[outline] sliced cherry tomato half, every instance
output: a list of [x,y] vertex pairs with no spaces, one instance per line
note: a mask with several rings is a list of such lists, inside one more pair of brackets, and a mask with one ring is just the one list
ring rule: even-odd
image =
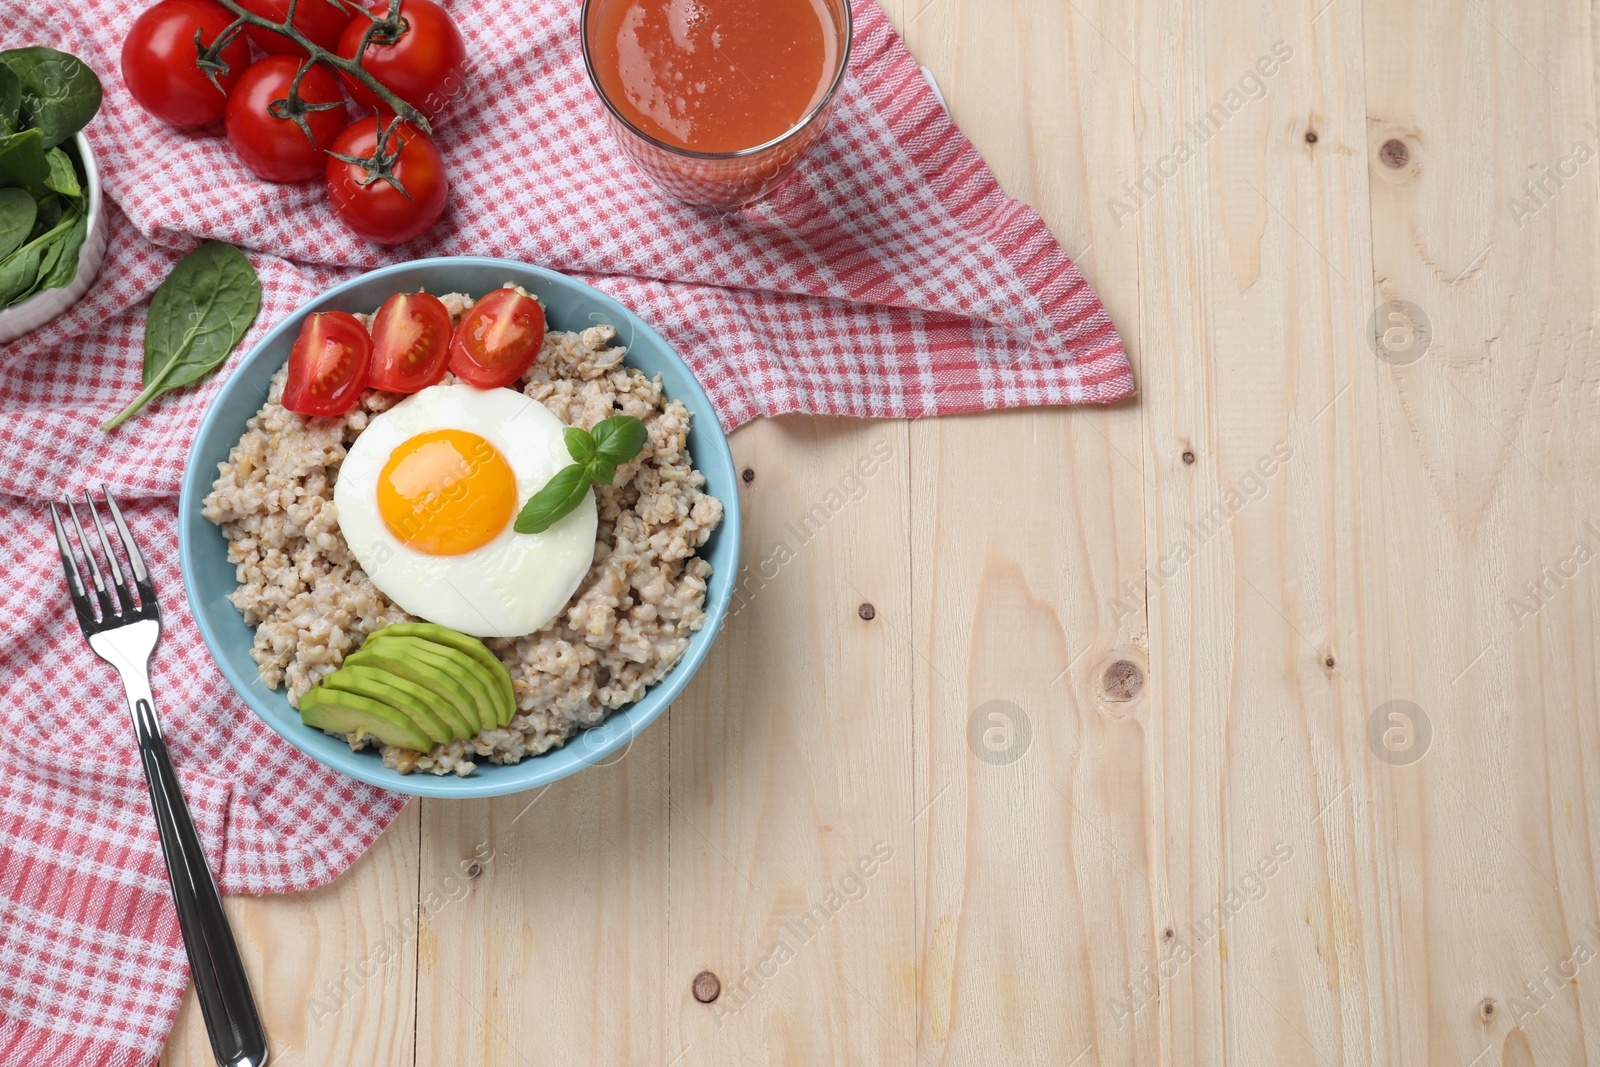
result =
[[348,312],[316,312],[307,317],[291,351],[288,374],[282,400],[284,408],[304,415],[325,417],[342,414],[352,408],[365,387],[372,348],[371,338],[359,320]]
[[546,326],[543,309],[536,300],[508,288],[494,291],[480,300],[464,315],[451,340],[449,369],[470,384],[485,389],[507,386],[525,374],[538,357],[545,336]]
[[437,297],[424,293],[405,293],[391,296],[377,313],[372,329],[373,355],[367,384],[371,388],[402,394],[412,394],[440,382],[447,369],[451,336],[450,314]]

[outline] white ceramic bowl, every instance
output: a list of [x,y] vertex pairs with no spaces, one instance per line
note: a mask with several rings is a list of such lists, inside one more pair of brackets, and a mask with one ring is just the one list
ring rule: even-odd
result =
[[71,283],[66,287],[43,290],[24,302],[0,312],[0,344],[9,343],[41,327],[74,306],[91,288],[103,263],[107,249],[107,225],[103,204],[103,195],[95,157],[85,136],[80,131],[74,139],[84,166],[89,205],[87,234],[79,253],[78,269]]

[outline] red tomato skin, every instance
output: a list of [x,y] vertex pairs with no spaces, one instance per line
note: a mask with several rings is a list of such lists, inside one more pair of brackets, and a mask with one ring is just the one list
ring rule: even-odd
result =
[[[449,370],[477,388],[488,389],[508,386],[524,375],[538,358],[546,332],[544,312],[538,302],[511,289],[499,289],[483,297],[463,316],[451,339]],[[491,346],[500,351],[488,352]]]
[[124,41],[120,60],[124,80],[136,101],[156,119],[177,127],[204,126],[222,118],[228,93],[250,64],[249,43],[242,34],[231,41],[220,56],[230,69],[226,75],[218,75],[221,93],[196,63],[195,32],[199,30],[205,43],[210,45],[235,17],[214,0],[162,0],[138,16]]
[[[395,393],[413,394],[440,382],[447,371],[451,333],[451,318],[442,301],[429,293],[413,293],[392,295],[377,312],[372,329],[374,351],[367,387]],[[417,366],[408,373],[403,362],[420,354]]]
[[342,414],[353,407],[365,387],[372,349],[371,338],[358,320],[348,312],[313,312],[303,323],[290,355],[288,375],[281,402],[286,409],[308,416],[324,417]]
[[286,98],[302,61],[292,56],[267,56],[249,67],[229,95],[225,115],[227,138],[238,160],[258,176],[271,182],[298,182],[312,179],[326,171],[326,151],[346,125],[346,111],[338,80],[322,66],[314,66],[300,83],[300,97],[307,103],[339,103],[337,108],[307,112],[305,117],[315,139],[314,144],[294,121],[273,116],[268,109],[273,101]]
[[[363,67],[387,88],[419,110],[430,122],[465,93],[467,49],[459,29],[444,8],[430,0],[402,0],[400,15],[409,27],[394,45],[369,45],[362,57]],[[353,59],[371,22],[359,13],[345,28],[337,50],[340,56]],[[346,75],[341,75],[357,108],[388,115],[390,109],[368,88]],[[379,17],[388,13],[388,0],[378,0],[367,8]]]
[[[357,234],[376,243],[399,244],[413,239],[430,228],[444,211],[448,198],[449,185],[442,156],[430,137],[404,122],[393,125],[386,140],[386,151],[394,151],[397,138],[401,152],[394,166],[394,175],[406,188],[409,198],[382,178],[361,186],[366,169],[329,156],[326,167],[328,195],[338,217]],[[359,158],[371,157],[376,146],[379,119],[369,116],[348,126],[334,142],[331,151]]]
[[[352,18],[355,5],[344,6],[336,0],[299,0],[295,14],[294,27],[315,44],[331,52],[336,50],[340,37]],[[250,40],[269,54],[308,55],[303,48],[287,37],[275,32],[252,26],[245,30]],[[281,24],[288,18],[289,0],[238,0],[240,7]]]

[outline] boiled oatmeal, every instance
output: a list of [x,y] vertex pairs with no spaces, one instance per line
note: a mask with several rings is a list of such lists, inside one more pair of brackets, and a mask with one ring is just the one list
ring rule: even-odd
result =
[[[527,636],[484,640],[511,673],[518,711],[506,726],[416,752],[384,744],[360,732],[350,735],[351,747],[379,746],[385,765],[400,771],[468,774],[480,758],[500,765],[545,752],[638,699],[675,665],[705,621],[704,602],[711,566],[696,554],[722,519],[722,504],[704,491],[705,477],[693,467],[687,445],[690,416],[682,402],[665,396],[660,382],[625,364],[612,327],[596,326],[579,333],[550,331],[530,372],[513,386],[543,405],[564,424],[590,429],[613,414],[633,415],[649,432],[640,455],[618,468],[612,485],[594,484],[599,529],[591,565],[572,598],[549,625]],[[286,370],[275,376],[270,395],[220,469],[202,514],[223,529],[240,584],[230,599],[255,629],[253,656],[265,685],[286,688],[291,704],[337,669],[368,635],[388,625],[413,620],[373,585],[340,532],[333,488],[348,448],[374,417],[405,398],[368,389],[353,409],[340,417],[306,418],[281,406]],[[472,299],[455,293],[441,298],[455,323],[472,305]]]

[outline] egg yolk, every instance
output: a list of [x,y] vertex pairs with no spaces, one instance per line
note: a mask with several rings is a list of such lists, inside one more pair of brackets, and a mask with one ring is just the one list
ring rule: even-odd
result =
[[473,433],[448,428],[414,436],[395,448],[377,480],[378,509],[387,528],[401,543],[418,552],[436,556],[460,555],[488,544],[512,521],[517,501],[516,480],[509,463],[489,441]]

